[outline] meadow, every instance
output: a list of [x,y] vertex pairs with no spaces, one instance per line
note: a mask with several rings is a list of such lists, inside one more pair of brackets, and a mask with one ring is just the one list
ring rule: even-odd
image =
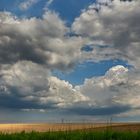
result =
[[66,131],[48,132],[35,132],[25,133],[24,131],[20,133],[8,134],[0,134],[0,140],[140,140],[140,132],[121,132],[109,130],[107,130],[105,131],[72,131]]

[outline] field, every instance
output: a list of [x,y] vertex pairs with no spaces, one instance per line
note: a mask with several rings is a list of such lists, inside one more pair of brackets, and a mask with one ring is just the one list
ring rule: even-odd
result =
[[140,140],[140,124],[128,123],[115,123],[113,124],[1,124],[0,127],[0,140]]
[[140,131],[140,123],[114,123],[110,124],[104,123],[77,123],[79,124],[73,123],[62,123],[64,124],[59,123],[55,124],[51,123],[47,123],[41,124],[37,123],[39,124],[0,124],[0,132],[5,133],[15,133],[19,132],[19,133],[23,131],[27,132],[31,132],[34,131],[38,132],[59,131],[64,131],[81,130],[102,130],[111,129],[117,131],[121,130],[122,131]]
[[[57,131],[63,131],[78,130],[82,130],[80,129],[85,130],[90,129],[103,128],[107,126],[107,125],[102,123],[98,124],[92,124],[94,123],[89,124],[85,124],[79,123],[80,124],[72,123],[66,123],[60,124],[62,123],[58,123],[52,124],[54,123],[47,124],[47,123],[45,124],[1,124],[0,127],[0,132],[5,133],[15,133],[24,131],[26,132],[30,132],[35,131],[40,132]],[[115,126],[115,124],[112,124],[112,126]],[[117,126],[119,125],[118,123]]]

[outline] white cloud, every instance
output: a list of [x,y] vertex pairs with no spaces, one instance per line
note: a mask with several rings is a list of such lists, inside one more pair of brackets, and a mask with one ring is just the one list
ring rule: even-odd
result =
[[[67,107],[72,106],[76,103],[80,102],[84,102],[88,100],[88,98],[83,95],[79,92],[69,83],[63,80],[63,81],[55,77],[52,77],[48,69],[37,64],[27,61],[23,61],[17,63],[12,66],[7,65],[2,67],[0,74],[1,75],[0,84],[0,92],[1,100],[6,97],[7,99],[6,104],[8,104],[4,107],[11,107],[9,106],[15,102],[19,105],[13,107],[13,109],[17,109],[17,108],[26,110],[27,109],[42,109],[61,108],[69,108]],[[10,101],[8,99],[9,97]]]
[[44,10],[47,11],[49,10],[49,6],[55,1],[53,0],[47,0],[46,4],[45,5]]
[[67,108],[69,106],[74,106],[75,103],[81,102],[88,101],[88,97],[87,97],[83,95],[73,87],[70,83],[63,80],[61,80],[55,77],[50,77],[49,80],[50,89],[49,87],[50,96],[51,94],[53,98],[51,99],[55,99],[56,98],[57,103],[58,101],[60,102],[56,105],[62,108]]
[[[139,100],[140,80],[139,72],[140,60],[139,48],[140,42],[139,18],[140,12],[139,8],[140,2],[138,1],[127,2],[115,0],[108,5],[101,5],[100,10],[95,9],[96,7],[94,4],[89,6],[90,7],[81,13],[80,17],[76,18],[72,26],[72,31],[79,35],[73,36],[68,35],[71,29],[65,25],[65,21],[62,20],[57,13],[47,10],[41,18],[34,18],[36,17],[21,19],[7,12],[0,12],[0,62],[1,66],[0,77],[0,105],[9,108],[23,109],[25,111],[43,110],[55,108],[67,110],[72,113],[74,111],[80,114],[103,115],[108,113],[113,114],[120,114],[121,112],[137,110],[140,106]],[[130,70],[122,66],[116,66],[107,71],[105,75],[88,79],[86,79],[83,85],[74,87],[68,81],[61,80],[56,77],[51,76],[52,69],[69,70],[77,63],[82,61],[89,60],[96,62],[103,60],[118,59],[126,60],[131,64],[135,66],[136,70]],[[91,44],[93,47],[93,51],[88,52],[80,50],[86,44]],[[32,5],[35,1],[26,1],[27,3],[23,5],[23,9],[26,9]],[[110,47],[99,47],[101,45]],[[48,1],[49,5],[53,1]]]
[[[112,68],[106,72],[105,76],[95,77],[90,79],[86,79],[83,85],[74,87],[68,81],[61,80],[56,77],[50,75],[50,71],[46,68],[34,63],[26,61],[22,61],[17,63],[12,66],[8,65],[4,65],[1,69],[0,92],[0,101],[1,99],[0,105],[5,108],[18,109],[25,111],[33,110],[31,111],[40,110],[44,110],[44,111],[56,109],[65,110],[60,113],[68,112],[71,114],[75,113],[81,115],[98,115],[103,116],[101,115],[115,114],[119,115],[120,113],[124,114],[128,109],[129,111],[138,110],[140,107],[139,99],[140,99],[139,91],[140,89],[140,80],[135,74],[124,67],[119,65]],[[4,103],[3,101],[6,97],[6,101]]]
[[38,112],[43,113],[48,112],[44,109],[21,109],[21,111],[28,112]]
[[48,2],[46,4],[47,7],[53,3],[55,1],[53,0],[48,0]]
[[[0,33],[0,62],[1,64],[10,63],[15,63],[20,60],[27,60],[32,61],[36,63],[43,64],[47,65],[50,69],[56,68],[65,70],[70,68],[81,59],[81,48],[85,42],[85,40],[81,37],[72,37],[65,35],[69,32],[69,28],[66,26],[64,21],[60,19],[59,15],[55,12],[47,11],[43,16],[42,18],[38,18],[20,19],[7,12],[1,12],[0,15],[0,19],[1,23],[0,24],[1,28]],[[24,53],[27,52],[29,53]]]
[[96,0],[96,4],[98,5],[103,4],[103,5],[107,5],[112,4],[110,3],[114,0]]
[[[134,117],[138,119],[140,115],[140,110],[138,109],[133,109],[128,111],[127,111],[123,113],[119,114],[116,115],[115,118],[130,118],[128,117],[133,118],[134,118]],[[137,120],[136,119],[132,120],[137,122]]]
[[21,4],[20,2],[19,8],[22,10],[27,10],[32,6],[40,1],[41,0],[27,0],[23,1]]
[[127,86],[128,79],[127,75],[128,69],[122,66],[117,66],[110,69],[110,70],[106,72],[105,76],[98,77],[96,78],[94,77],[90,79],[86,79],[84,83],[84,84],[76,88],[79,88],[81,93],[89,97],[91,101],[91,105],[92,103],[92,102],[99,107],[104,106],[109,106],[113,105],[113,98],[119,95],[121,91],[118,90],[121,90],[121,86],[125,85],[126,84]]
[[[138,69],[140,65],[139,61],[140,57],[139,53],[139,25],[135,22],[140,12],[138,7],[140,3],[137,1],[127,2],[115,0],[108,5],[101,5],[101,8],[98,13],[95,9],[95,4],[90,5],[88,9],[83,11],[80,16],[81,17],[76,18],[72,26],[72,30],[77,34],[79,34],[82,36],[68,36],[69,31],[70,33],[70,28],[66,26],[65,21],[61,20],[58,14],[54,12],[47,10],[45,14],[41,18],[19,19],[9,13],[2,13],[0,18],[1,22],[0,41],[2,54],[0,54],[1,58],[1,63],[6,63],[6,61],[11,63],[15,63],[18,59],[23,60],[30,60],[37,63],[45,64],[52,69],[55,68],[63,70],[71,68],[75,64],[82,61],[89,60],[96,62],[103,60],[117,59],[121,59],[127,61]],[[80,49],[86,44],[92,44],[94,48],[92,52],[85,52]],[[6,57],[8,52],[6,51],[9,47],[13,49],[10,50],[10,56]],[[25,55],[24,51],[20,51],[28,49],[29,54]],[[107,46],[111,47],[106,47],[99,47],[100,45]],[[22,47],[18,48],[19,44],[22,44]],[[13,51],[15,53],[16,49],[16,55],[13,55]],[[9,34],[13,34],[12,36]]]
[[[86,96],[90,99],[87,105],[87,111],[91,105],[93,110],[92,110],[94,115],[96,115],[96,110],[98,115],[100,109],[105,109],[107,110],[103,113],[107,115],[108,111],[108,109],[112,109],[108,112],[111,113],[112,111],[112,114],[119,114],[116,116],[120,116],[122,115],[129,111],[134,113],[135,111],[139,110],[140,106],[139,99],[140,101],[139,89],[140,91],[140,77],[137,77],[133,71],[127,69],[127,68],[118,65],[112,68],[108,71],[107,71],[105,75],[100,77],[94,77],[90,79],[86,79],[83,85],[79,86],[76,86],[76,89],[80,91],[81,93],[82,94]],[[120,109],[121,107],[122,109],[122,110]],[[118,106],[118,111],[117,109]],[[94,111],[95,109],[95,113]],[[116,113],[115,111],[116,109]]]
[[100,48],[98,52],[98,46],[91,54],[91,57],[95,58],[96,56],[94,51],[96,51],[96,55],[98,53],[97,60],[99,55],[99,60],[104,59],[115,59],[115,58],[122,59],[127,61],[138,69],[139,69],[140,63],[140,54],[138,53],[140,48],[140,39],[139,41],[140,35],[140,30],[139,26],[140,12],[139,5],[140,7],[140,1],[125,1],[115,0],[107,5],[101,5],[99,9],[95,4],[90,5],[88,9],[83,11],[80,16],[80,17],[76,18],[72,26],[72,29],[74,32],[83,36],[87,36],[91,39],[92,45],[97,46],[102,45],[111,47],[106,49],[108,50],[112,50],[111,53],[108,53],[105,48],[101,49]]
[[49,70],[42,67],[36,64],[29,61],[21,61],[23,62],[19,62],[11,66],[12,65],[3,65],[1,69],[0,76],[1,74],[1,79],[0,81],[1,85],[9,86],[6,88],[9,90],[7,91],[11,90],[7,88],[15,87],[17,88],[17,92],[19,91],[21,96],[29,96],[34,95],[35,92],[38,92],[38,87],[39,89],[39,90],[43,90],[48,89],[48,77],[50,74]]

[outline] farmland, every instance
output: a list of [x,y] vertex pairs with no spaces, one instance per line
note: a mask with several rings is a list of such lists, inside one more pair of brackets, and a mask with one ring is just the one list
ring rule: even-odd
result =
[[39,123],[35,124],[0,124],[0,132],[5,133],[15,133],[19,132],[19,133],[23,131],[28,132],[36,131],[39,132],[57,131],[64,131],[81,130],[104,130],[109,129],[125,131],[139,131],[140,129],[140,124],[138,123],[114,123],[110,124],[102,123],[70,123],[55,123],[57,124],[49,123]]
[[8,139],[17,140],[66,140],[64,139],[69,140],[140,140],[140,124],[138,123],[120,123],[104,124],[102,123],[98,124],[94,124],[90,123],[92,124],[1,124],[0,127],[0,140],[10,140]]
[[25,131],[26,132],[30,132],[34,131],[41,132],[56,131],[66,131],[75,130],[79,130],[83,129],[81,130],[92,129],[97,128],[106,127],[106,124],[100,123],[102,124],[92,124],[94,123],[89,124],[85,124],[79,123],[80,124],[72,123],[62,123],[64,124],[58,123],[47,123],[43,124],[37,123],[39,124],[1,124],[0,127],[0,132],[5,133],[12,133]]

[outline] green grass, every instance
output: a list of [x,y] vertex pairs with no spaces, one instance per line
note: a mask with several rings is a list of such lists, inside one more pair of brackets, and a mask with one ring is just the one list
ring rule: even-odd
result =
[[108,130],[104,131],[95,131],[97,132],[90,131],[86,131],[82,130],[84,131],[76,131],[58,132],[40,132],[42,133],[36,132],[26,133],[24,132],[12,134],[0,134],[0,140],[140,140],[140,132],[120,132]]

